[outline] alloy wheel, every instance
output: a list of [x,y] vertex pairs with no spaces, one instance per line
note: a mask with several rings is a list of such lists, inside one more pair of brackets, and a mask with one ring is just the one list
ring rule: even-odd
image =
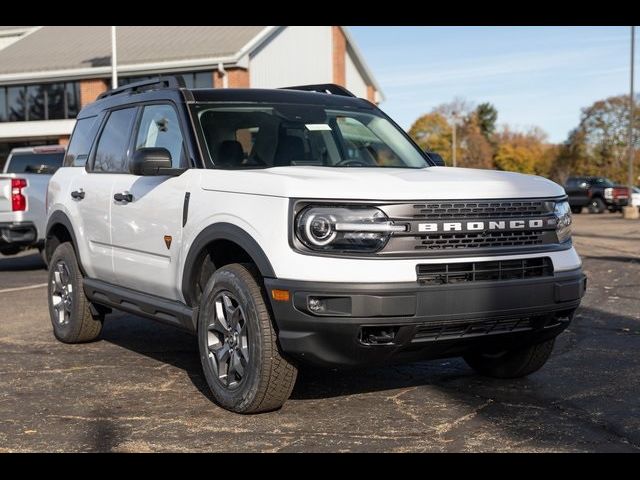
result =
[[52,290],[51,296],[55,319],[59,325],[63,326],[68,324],[70,320],[73,304],[73,286],[71,282],[71,277],[67,266],[64,261],[60,260],[53,266],[51,282]]
[[236,298],[229,291],[222,291],[215,297],[213,317],[207,327],[207,344],[209,361],[217,378],[224,387],[231,389],[237,388],[245,377],[249,363],[248,326],[244,312]]

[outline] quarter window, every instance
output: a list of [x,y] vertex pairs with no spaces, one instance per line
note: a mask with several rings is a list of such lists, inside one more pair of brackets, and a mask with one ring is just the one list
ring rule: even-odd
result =
[[121,173],[127,172],[128,149],[130,136],[133,126],[137,109],[135,108],[125,108],[127,109],[118,110],[111,112],[98,142],[96,150],[93,171],[98,172]]
[[89,117],[77,121],[66,154],[64,161],[64,166],[69,167],[84,166],[91,148],[98,124],[95,117]]

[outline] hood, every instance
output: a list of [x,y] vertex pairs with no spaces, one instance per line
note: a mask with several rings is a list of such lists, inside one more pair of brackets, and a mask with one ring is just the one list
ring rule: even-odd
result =
[[297,166],[293,167],[278,167],[261,170],[207,170],[202,177],[202,188],[206,190],[218,190],[241,193],[297,198],[372,200],[482,199],[555,197],[565,195],[565,191],[560,185],[541,177],[510,172],[474,169],[443,167],[430,167],[422,169],[386,168],[342,168]]

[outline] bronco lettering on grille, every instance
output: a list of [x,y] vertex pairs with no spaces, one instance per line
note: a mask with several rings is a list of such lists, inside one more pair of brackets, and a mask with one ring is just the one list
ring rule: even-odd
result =
[[500,230],[509,230],[540,229],[544,227],[545,221],[542,219],[529,219],[525,220],[511,220],[489,221],[445,222],[431,222],[418,224],[418,231],[426,233],[435,232],[464,232]]

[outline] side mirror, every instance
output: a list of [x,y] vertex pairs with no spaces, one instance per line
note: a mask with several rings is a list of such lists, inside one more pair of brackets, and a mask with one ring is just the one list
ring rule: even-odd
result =
[[443,158],[438,154],[434,152],[432,152],[426,151],[427,156],[432,160],[436,167],[437,166],[445,166],[445,162]]
[[144,176],[166,175],[171,173],[172,167],[172,161],[171,154],[166,148],[156,147],[145,147],[137,150],[134,155],[130,169],[131,174],[135,175]]

